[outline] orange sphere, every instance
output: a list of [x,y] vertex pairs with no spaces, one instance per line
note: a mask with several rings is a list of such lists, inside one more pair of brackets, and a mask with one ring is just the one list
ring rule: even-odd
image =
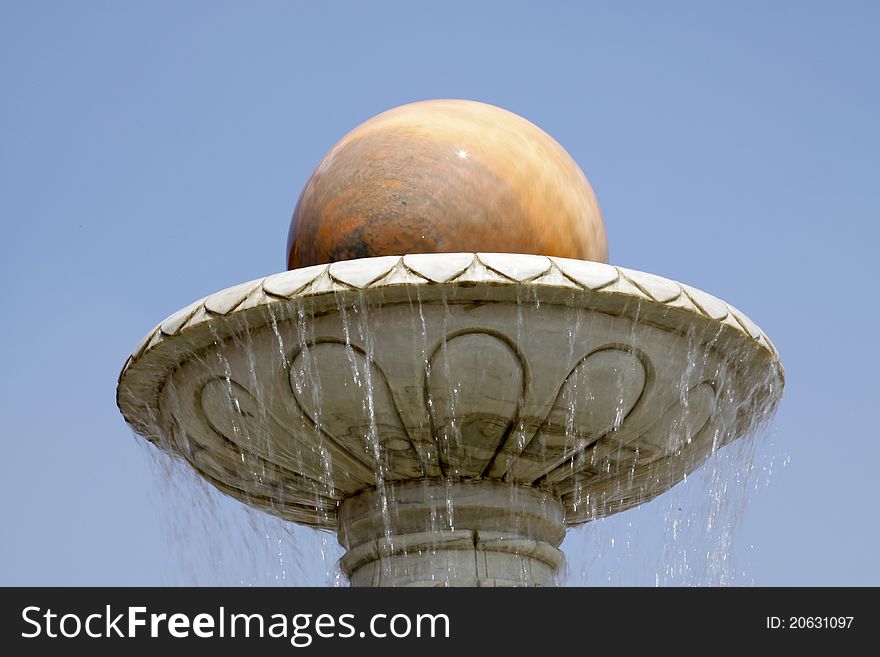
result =
[[302,192],[292,218],[287,245],[289,269],[361,257],[444,252],[506,252],[549,255],[607,262],[607,242],[602,214],[592,189],[578,165],[554,139],[524,118],[488,104],[463,100],[435,100],[408,104],[383,113],[363,123],[340,140],[321,161]]

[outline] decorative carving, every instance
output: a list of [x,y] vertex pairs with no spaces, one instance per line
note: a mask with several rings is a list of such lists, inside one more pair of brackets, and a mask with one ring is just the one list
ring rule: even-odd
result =
[[519,356],[512,347],[502,339],[487,332],[477,330],[446,337],[440,342],[427,362],[425,381],[425,396],[433,434],[437,442],[443,471],[448,477],[478,477],[483,474],[518,418],[524,394],[525,373]]
[[600,439],[612,430],[621,426],[645,389],[646,378],[644,365],[634,353],[617,348],[602,348],[582,359],[566,378],[547,417],[533,439],[508,471],[508,478],[520,482],[533,482]]
[[425,476],[419,457],[401,421],[384,374],[358,347],[336,342],[320,342],[309,346],[312,370],[323,374],[310,381],[295,381],[306,351],[302,349],[293,361],[291,369],[291,389],[298,405],[317,429],[326,434],[384,479],[410,479]]

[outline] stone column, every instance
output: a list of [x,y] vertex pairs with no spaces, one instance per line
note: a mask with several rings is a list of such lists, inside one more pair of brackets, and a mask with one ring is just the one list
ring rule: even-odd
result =
[[451,482],[422,480],[371,488],[345,500],[339,510],[338,542],[348,551],[341,560],[341,568],[355,586],[555,586],[557,573],[565,561],[558,548],[564,537],[564,510],[559,500],[546,490],[487,480]]

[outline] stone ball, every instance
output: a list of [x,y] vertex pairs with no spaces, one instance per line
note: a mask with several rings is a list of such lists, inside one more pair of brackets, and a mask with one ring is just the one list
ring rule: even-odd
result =
[[355,128],[330,149],[306,183],[292,216],[287,245],[289,269],[362,257],[445,252],[503,252],[537,254],[607,262],[607,242],[603,218],[593,190],[579,166],[553,138],[524,118],[494,106],[469,100],[431,100],[404,105],[380,114]]

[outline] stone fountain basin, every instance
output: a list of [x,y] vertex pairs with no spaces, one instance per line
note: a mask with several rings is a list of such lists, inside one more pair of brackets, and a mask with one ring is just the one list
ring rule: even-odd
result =
[[239,285],[204,298],[175,313],[157,326],[127,360],[119,379],[116,403],[135,431],[187,461],[203,477],[233,497],[304,525],[336,529],[340,502],[379,485],[400,485],[412,480],[492,480],[543,490],[562,503],[565,525],[575,525],[640,504],[673,486],[712,453],[770,415],[782,391],[783,373],[778,354],[767,336],[739,310],[701,291],[658,276],[598,263],[536,255],[453,253],[367,258],[292,270]]

